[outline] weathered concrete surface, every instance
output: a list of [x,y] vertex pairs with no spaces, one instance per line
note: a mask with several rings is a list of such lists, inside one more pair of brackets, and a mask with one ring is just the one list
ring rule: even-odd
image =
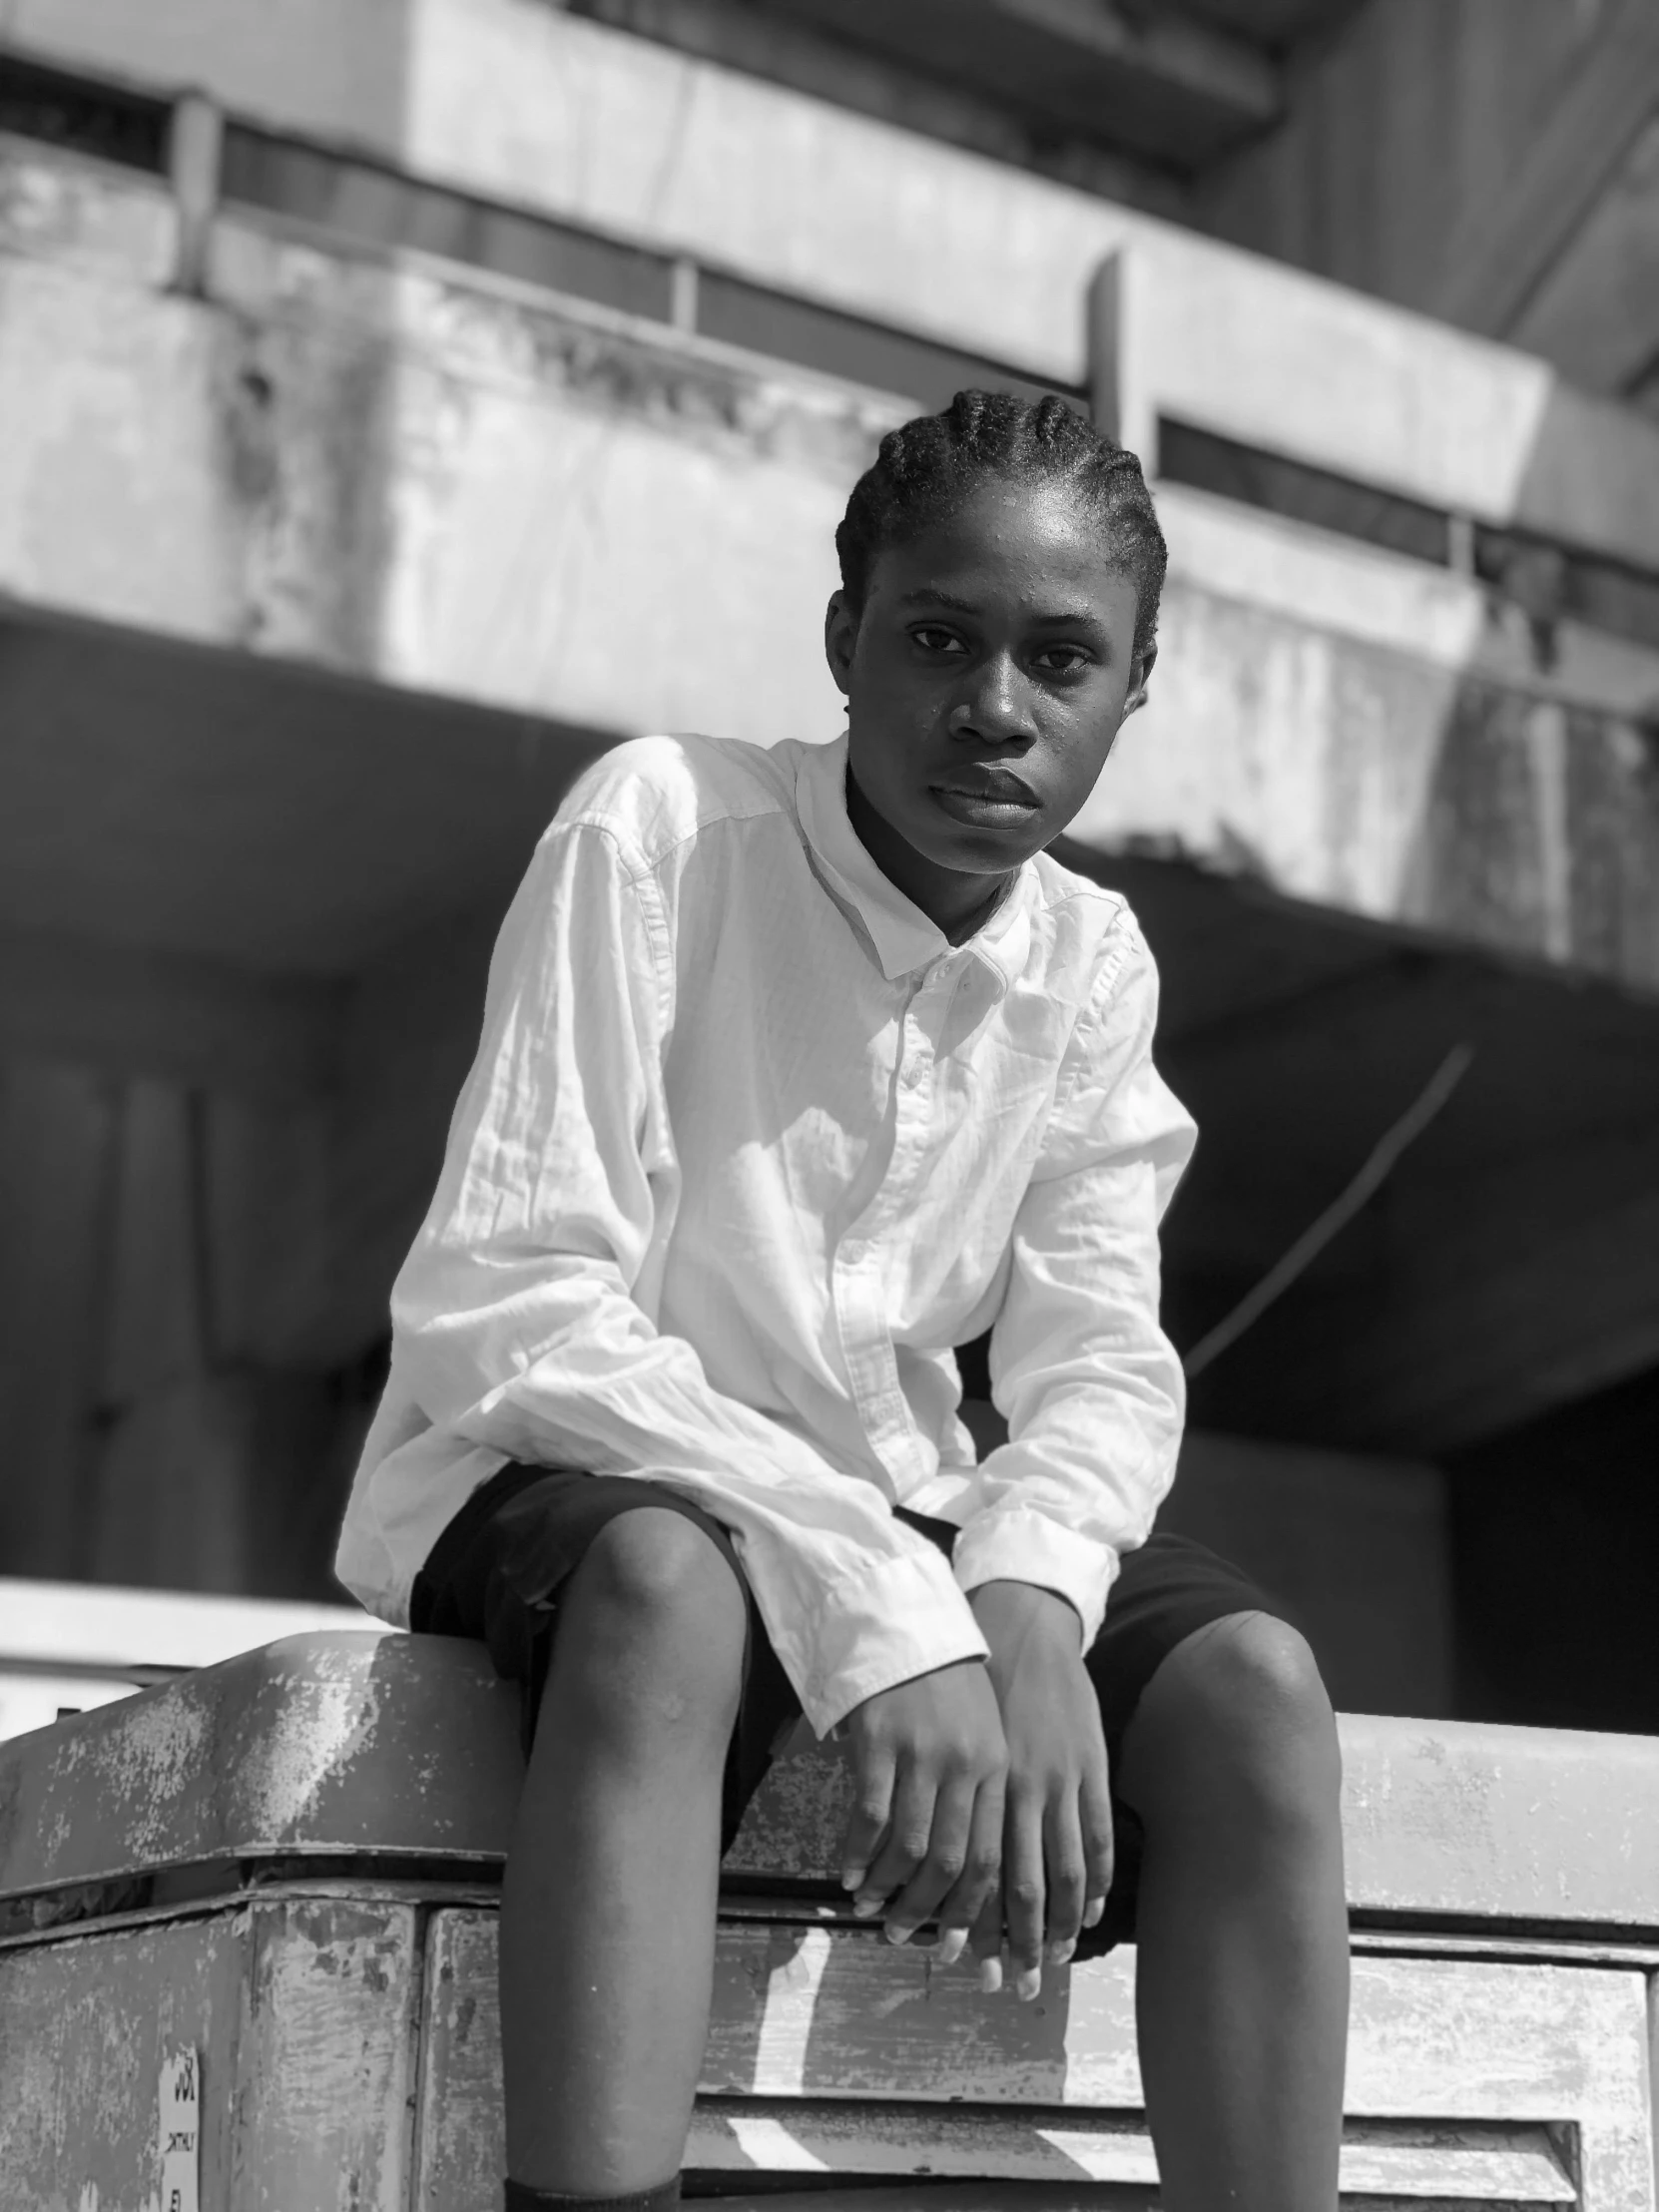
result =
[[273,1900],[184,1921],[0,1952],[0,2185],[8,2212],[167,2212],[158,2190],[159,2085],[165,2060],[194,2050],[200,2063],[199,2204],[244,2212],[409,2212],[411,2116],[420,1936],[414,1908],[345,1900]]
[[[520,1779],[515,1702],[475,1648],[429,1639],[332,1636],[290,1641],[0,1750],[0,2163],[10,2212],[153,2211],[158,2075],[168,2053],[194,2049],[203,2061],[201,2200],[266,2212],[485,2212],[498,2187],[501,2135],[495,1913],[434,1894],[384,1896],[385,1858],[452,1859],[457,1875],[503,1852]],[[1578,2203],[1585,2212],[1654,2212],[1647,1976],[1630,1938],[1659,1938],[1659,1746],[1650,1741],[1350,1718],[1343,1722],[1351,1902],[1413,1929],[1409,1955],[1357,1936],[1344,2190],[1399,2203]],[[969,1961],[940,1972],[924,1943],[900,1951],[832,1913],[746,1906],[723,1925],[692,2162],[729,2173],[799,2171],[873,2178],[939,2173],[1000,2184],[1149,2183],[1130,1951],[1051,1976],[1036,2005],[980,1998]],[[838,1771],[818,1756],[790,1758],[756,1810],[728,1872],[824,1876],[839,1819]],[[204,1897],[184,1917],[145,1923],[143,1891],[111,1889],[112,1873],[311,1853],[327,1857],[326,1889]],[[1439,1917],[1625,1939],[1621,1957],[1570,1963],[1435,1956]],[[141,1918],[79,1933],[72,1917],[126,1906]],[[381,1894],[355,1896],[339,1858],[355,1855]]]
[[529,0],[375,0],[345,9],[299,0],[276,15],[254,1],[165,0],[136,19],[115,0],[18,0],[10,33],[26,48],[170,90],[196,84],[275,128],[352,146],[458,189],[637,240],[1046,375],[1081,382],[1088,358],[1083,293],[1102,259],[1123,252],[1147,274],[1130,377],[1134,443],[1155,406],[1448,505],[1645,558],[1659,539],[1659,434],[1633,439],[1623,417],[1560,386],[1544,364],[1107,202]]
[[[1648,1739],[1347,1714],[1340,1718],[1345,1772],[1344,1819],[1350,1904],[1356,1911],[1659,1929],[1659,1745]],[[786,1870],[831,1880],[847,1803],[842,1772],[830,1755],[802,1744],[757,1802],[727,1864],[733,1874]]]
[[[716,707],[724,730],[759,738],[836,721],[817,634],[834,574],[831,536],[845,490],[897,403],[675,340],[670,332],[285,248],[228,227],[221,240],[222,310],[128,287],[125,262],[91,273],[63,259],[0,255],[0,415],[13,427],[0,459],[0,593],[104,620],[310,660],[342,670],[615,729],[694,725]],[[710,697],[710,666],[728,671],[721,697]]]
[[[10,2212],[157,2212],[159,2082],[166,2063],[186,2051],[200,2062],[200,2204],[266,2212],[487,2212],[497,2202],[502,2153],[495,1913],[456,1903],[359,1897],[337,1872],[324,1892],[204,1901],[192,1917],[0,1945],[0,2166]],[[925,1944],[897,1951],[871,1931],[744,1917],[720,1929],[713,2017],[689,2162],[728,2176],[779,2170],[900,2183],[919,2173],[996,2186],[958,2200],[978,2211],[1014,2202],[1085,2212],[1101,2182],[1146,2186],[1155,2180],[1136,2047],[1133,1952],[1050,1974],[1036,2004],[979,1996],[970,1960],[940,1972]],[[1646,2051],[1646,1977],[1640,1969],[1368,1954],[1362,1938],[1355,1964],[1343,2170],[1344,2194],[1392,2203],[1579,2204],[1585,2212],[1653,2212],[1653,2134]]]
[[202,1861],[347,1851],[469,1858],[500,1856],[522,1777],[516,1692],[495,1680],[482,1653],[463,1643],[344,1632],[288,1639],[0,1748],[0,1891],[23,1891]]
[[[872,1932],[751,1921],[720,1931],[713,2019],[689,2161],[736,2176],[758,2170],[844,2174],[847,2183],[922,2173],[996,2178],[1006,2194],[961,2200],[979,2207],[1021,2202],[1020,2183],[1059,2185],[1048,2212],[1080,2212],[1090,2198],[1067,2199],[1065,2183],[1144,2184],[1153,2177],[1136,2043],[1132,1951],[1046,1976],[1043,1995],[1029,2006],[977,1994],[971,1959],[939,1971],[925,1945],[897,1951]],[[1579,2203],[1585,2212],[1650,2212],[1654,2187],[1642,1972],[1359,1955],[1355,1962],[1346,2105],[1344,2200],[1379,2195],[1390,2202]],[[434,1916],[428,1949],[429,2027],[423,2051],[419,2167],[433,2212],[483,2212],[500,2157],[499,2034],[495,2002],[497,1923],[492,1913],[447,1910]]]
[[1166,593],[1160,660],[1147,710],[1126,727],[1111,764],[1070,834],[1107,850],[1140,844],[1236,868],[1300,898],[1614,975],[1649,988],[1659,985],[1659,751],[1648,722],[1553,699],[1205,590],[1175,573]]
[[[32,603],[599,729],[700,728],[757,739],[833,734],[839,706],[821,661],[819,612],[834,580],[832,533],[849,480],[904,403],[680,336],[664,327],[436,273],[346,260],[227,221],[215,242],[212,307],[155,291],[155,252],[134,247],[108,178],[15,150],[0,158],[16,189],[0,205],[0,415],[18,428],[0,452],[0,593]],[[1548,668],[1468,583],[1173,489],[1166,495],[1175,554],[1153,705],[1129,731],[1078,835],[1109,845],[1145,844],[1252,871],[1295,895],[1652,984],[1659,973],[1659,798],[1644,705],[1659,697],[1659,654],[1573,629]],[[1392,331],[1389,361],[1408,364],[1416,340]],[[1495,406],[1508,371],[1498,362],[1486,379]]]
[[[0,1747],[0,1895],[16,1898],[172,1866],[275,1856],[351,1853],[486,1862],[503,1856],[522,1775],[516,1692],[495,1680],[480,1649],[446,1639],[340,1634],[295,1638]],[[1347,1715],[1343,1721],[1350,1898],[1356,1910],[1659,1930],[1659,1744],[1649,1740]],[[729,1872],[832,1880],[843,1800],[841,1771],[833,1754],[803,1750],[767,1787],[729,1861]]]

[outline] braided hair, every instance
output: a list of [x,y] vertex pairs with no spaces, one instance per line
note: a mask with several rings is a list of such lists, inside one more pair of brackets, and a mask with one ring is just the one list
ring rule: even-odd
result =
[[1135,583],[1138,605],[1133,651],[1144,656],[1153,646],[1168,553],[1138,459],[1053,392],[1032,403],[1005,391],[959,390],[944,412],[913,418],[881,438],[876,461],[856,482],[835,537],[843,590],[852,610],[861,612],[874,563],[881,552],[908,540],[950,512],[989,479],[1024,485],[1066,484],[1085,505],[1110,549],[1111,560]]

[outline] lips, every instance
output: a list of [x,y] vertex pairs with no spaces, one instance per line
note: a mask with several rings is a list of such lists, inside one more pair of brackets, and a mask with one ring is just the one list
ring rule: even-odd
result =
[[933,784],[933,791],[998,805],[1038,809],[1041,804],[1037,794],[1015,773],[1005,768],[979,764],[964,764],[953,769]]

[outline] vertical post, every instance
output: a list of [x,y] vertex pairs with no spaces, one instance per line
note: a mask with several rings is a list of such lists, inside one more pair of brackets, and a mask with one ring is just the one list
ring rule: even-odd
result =
[[672,267],[670,319],[674,330],[687,334],[695,334],[698,322],[699,270],[696,262],[688,257],[678,257]]
[[181,96],[174,106],[169,137],[169,173],[177,212],[178,238],[173,289],[190,296],[203,296],[207,287],[213,228],[219,209],[224,128],[222,111],[208,95],[191,91]]
[[[1087,302],[1087,336],[1091,406],[1096,425],[1137,454],[1149,483],[1158,473],[1158,419],[1145,369],[1145,334],[1134,304],[1137,287],[1145,282],[1145,262],[1135,263],[1126,250],[1105,258],[1092,278]],[[1141,358],[1137,359],[1133,341],[1139,337]]]
[[1091,282],[1088,303],[1088,344],[1091,408],[1096,427],[1114,439],[1122,438],[1123,394],[1121,389],[1123,296],[1121,256],[1114,254],[1101,263]]

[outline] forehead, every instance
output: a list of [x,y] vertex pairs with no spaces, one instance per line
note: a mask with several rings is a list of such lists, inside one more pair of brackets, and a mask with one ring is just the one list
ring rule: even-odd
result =
[[870,595],[891,600],[936,595],[960,601],[1014,605],[1037,614],[1051,601],[1075,605],[1080,598],[1107,620],[1121,615],[1125,601],[1133,619],[1135,592],[1122,555],[1098,508],[1065,482],[1012,483],[996,480],[979,485],[921,527],[880,552],[870,574]]

